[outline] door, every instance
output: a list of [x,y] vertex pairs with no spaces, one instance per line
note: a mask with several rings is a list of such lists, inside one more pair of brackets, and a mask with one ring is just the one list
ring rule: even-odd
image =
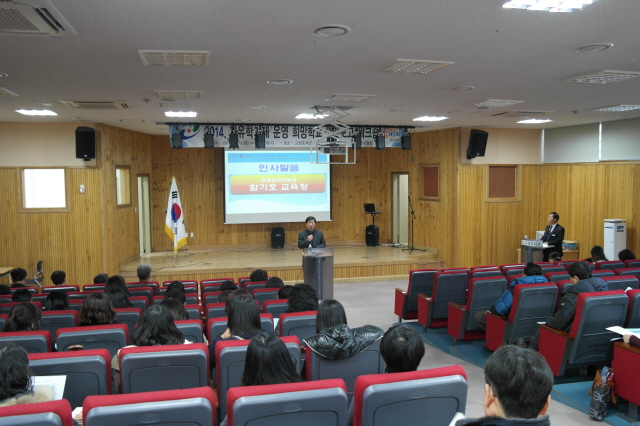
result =
[[392,173],[392,186],[393,194],[392,198],[393,205],[392,209],[393,219],[393,243],[408,245],[408,239],[409,208],[408,203],[408,173]]
[[151,253],[151,238],[150,215],[149,175],[137,175],[138,195],[138,206],[139,228],[139,234],[140,256],[146,255]]

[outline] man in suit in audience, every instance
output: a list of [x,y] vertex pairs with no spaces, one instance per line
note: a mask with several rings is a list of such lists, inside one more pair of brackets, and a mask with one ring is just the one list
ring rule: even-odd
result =
[[66,283],[66,275],[65,271],[57,270],[52,273],[51,277],[51,281],[52,281],[54,285],[65,285]]
[[456,426],[487,426],[491,425],[502,426],[549,426],[550,422],[546,414],[551,400],[550,395],[554,382],[553,374],[543,357],[537,352],[512,345],[506,345],[501,347],[490,356],[485,365],[484,410],[486,417],[475,419],[461,419],[456,422]]
[[10,273],[12,283],[11,288],[15,288],[26,287],[26,279],[27,273],[25,269],[21,268],[14,268]]
[[549,262],[549,253],[556,252],[562,257],[563,255],[562,244],[564,237],[565,229],[557,223],[559,219],[559,215],[555,212],[551,212],[548,217],[548,221],[549,225],[546,227],[545,232],[541,240],[548,245],[543,250],[543,262]]
[[316,220],[314,216],[310,216],[305,219],[307,229],[298,233],[298,247],[302,249],[311,247],[312,248],[324,248],[326,244],[322,231],[315,229],[316,225]]

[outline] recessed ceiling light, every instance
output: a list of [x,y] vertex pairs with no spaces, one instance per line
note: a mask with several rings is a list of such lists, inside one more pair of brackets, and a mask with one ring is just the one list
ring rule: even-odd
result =
[[267,84],[276,85],[281,85],[292,84],[293,82],[293,80],[289,79],[277,79],[273,80],[269,80],[268,79]]
[[598,52],[609,49],[609,48],[613,47],[613,43],[605,43],[601,44],[596,44],[592,45],[584,46],[580,48],[576,49],[576,52],[581,53],[593,53]]
[[339,36],[344,35],[351,32],[351,28],[343,25],[324,25],[313,30],[312,33],[316,36],[320,37]]
[[253,106],[247,106],[247,108],[252,109],[263,109],[267,107],[264,105],[255,105]]
[[19,109],[21,110],[16,110],[14,111],[24,115],[35,116],[57,116],[57,113],[54,112],[49,110],[31,110]]
[[554,120],[548,119],[527,119],[523,120],[517,121],[518,124],[537,124],[551,122]]
[[633,110],[640,109],[640,105],[619,105],[617,106],[607,107],[594,110],[594,111],[607,112],[613,112],[628,111]]
[[508,8],[554,12],[572,12],[576,10],[580,10],[584,7],[593,3],[598,0],[512,0],[506,2],[503,6],[503,8]]
[[164,116],[171,117],[191,117],[189,118],[197,117],[197,112],[191,111],[166,111]]
[[0,78],[4,77],[8,77],[8,74],[6,73],[0,72]]
[[299,114],[294,118],[299,119],[321,119],[325,117],[328,117],[328,114],[320,114],[318,113],[314,114],[306,113],[303,113]]
[[620,71],[605,70],[605,71],[595,73],[577,77],[566,80],[570,82],[586,83],[603,84],[607,84],[619,82],[624,81],[635,78],[640,77],[640,72]]
[[423,117],[418,117],[413,119],[413,121],[441,121],[449,118],[450,117],[438,116],[421,116]]
[[473,86],[460,86],[456,87],[451,87],[450,90],[457,91],[466,91],[473,90],[476,88]]
[[503,107],[512,105],[520,103],[522,103],[525,101],[506,100],[502,100],[490,99],[488,100],[479,102],[471,104],[471,105],[479,107],[483,107],[487,108],[492,107]]
[[409,74],[429,74],[454,63],[452,62],[435,61],[421,60],[397,59],[396,61],[380,70],[383,72],[400,73]]
[[53,106],[56,104],[52,103],[39,103],[39,105],[46,106]]

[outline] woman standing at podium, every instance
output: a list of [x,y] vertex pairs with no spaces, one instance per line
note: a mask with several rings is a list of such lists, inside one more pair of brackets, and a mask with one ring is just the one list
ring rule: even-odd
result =
[[305,219],[307,229],[298,233],[298,247],[302,249],[311,247],[312,248],[324,248],[326,244],[322,231],[315,229],[316,225],[316,220],[314,216],[310,216]]

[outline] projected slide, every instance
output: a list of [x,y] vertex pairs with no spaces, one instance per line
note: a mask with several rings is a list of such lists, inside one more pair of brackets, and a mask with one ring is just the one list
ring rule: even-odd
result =
[[[319,221],[330,221],[330,164],[318,164],[310,163],[310,151],[273,150],[269,151],[237,151],[225,150],[225,224],[252,223],[266,223],[303,222],[307,216],[312,215]],[[327,161],[326,155],[320,155],[320,161]]]

